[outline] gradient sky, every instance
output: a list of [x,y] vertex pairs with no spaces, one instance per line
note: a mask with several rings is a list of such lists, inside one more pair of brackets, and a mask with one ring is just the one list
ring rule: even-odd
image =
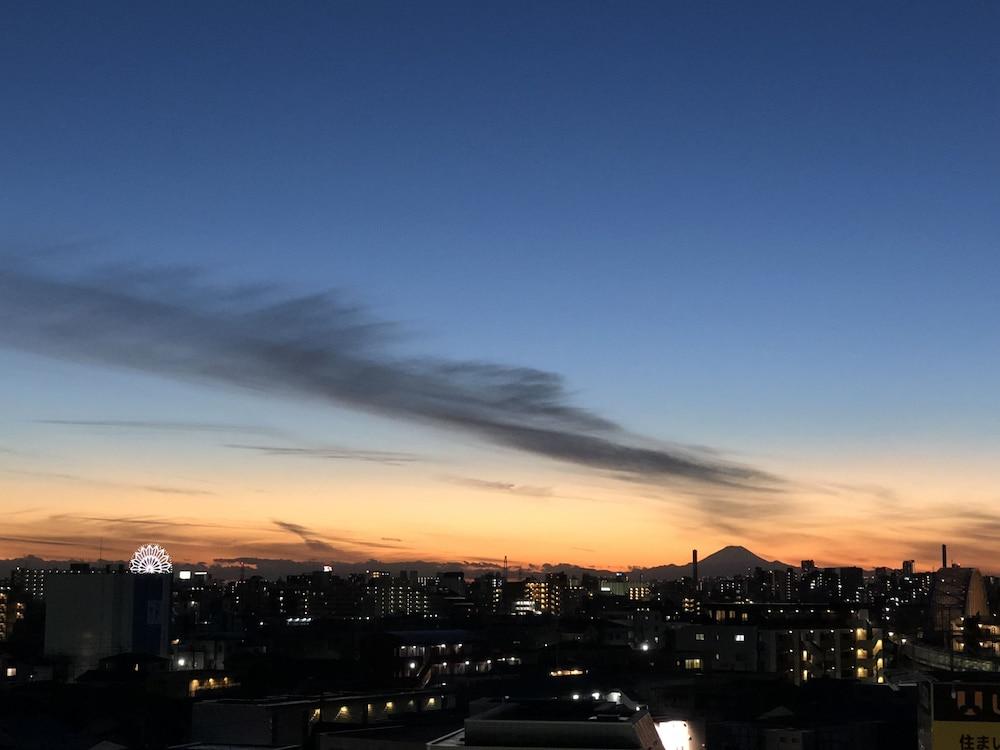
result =
[[[1000,44],[1000,6],[995,3],[365,3],[219,3],[6,5],[0,19],[0,220],[7,303],[0,299],[0,559],[31,553],[52,559],[124,556],[140,541],[163,541],[178,559],[438,560],[568,562],[613,568],[671,562],[733,542],[790,562],[893,564],[910,557],[929,567],[946,540],[957,560],[1000,572],[1000,399]],[[472,362],[533,368],[565,378],[554,401],[622,427],[594,430],[616,442],[751,476],[733,484],[614,464],[595,466],[446,424],[411,407],[385,409],[386,393],[352,404],[262,367],[247,379],[148,364],[149,340],[160,354],[191,327],[99,330],[63,292],[83,288],[225,316],[240,308],[230,290],[257,283],[280,299],[332,290],[365,321],[390,323],[384,339],[362,344],[380,362]],[[56,292],[14,295],[28,277]],[[193,350],[210,370],[216,342]],[[62,315],[58,333],[32,321]],[[267,323],[273,336],[310,336]]]

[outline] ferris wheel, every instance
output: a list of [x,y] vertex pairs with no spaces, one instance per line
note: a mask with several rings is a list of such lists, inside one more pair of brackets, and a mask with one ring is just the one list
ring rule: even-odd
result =
[[129,564],[129,571],[138,574],[163,574],[172,572],[172,564],[169,554],[162,546],[155,544],[143,544],[136,550]]

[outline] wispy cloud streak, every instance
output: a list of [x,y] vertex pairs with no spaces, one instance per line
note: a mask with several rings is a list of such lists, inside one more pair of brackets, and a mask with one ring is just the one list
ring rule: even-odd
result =
[[485,480],[471,477],[451,476],[444,476],[442,480],[450,483],[475,489],[500,492],[519,495],[538,497],[548,497],[553,495],[552,487],[524,485],[511,482],[495,480]]
[[14,469],[0,469],[0,473],[8,475],[69,482],[84,485],[132,490],[138,490],[152,493],[197,496],[207,496],[217,494],[207,490],[193,488],[164,485],[140,484],[132,484],[100,479],[91,478],[74,474],[61,472],[24,470]]
[[15,259],[0,269],[0,344],[74,360],[132,368],[174,377],[203,380],[268,392],[320,399],[371,412],[466,433],[498,445],[647,482],[701,482],[734,490],[778,487],[782,482],[773,475],[693,450],[667,448],[634,438],[614,423],[572,403],[560,375],[540,370],[481,362],[396,357],[387,349],[393,326],[376,322],[332,294],[292,296],[272,287],[230,287],[209,285],[200,274],[188,271],[120,271],[94,275],[62,276]]
[[399,465],[413,462],[418,460],[417,456],[407,453],[364,450],[336,447],[303,447],[241,444],[227,444],[226,447],[236,449],[251,451],[270,456],[283,456],[355,461],[388,465]]
[[269,428],[249,425],[149,420],[81,420],[59,419],[37,419],[34,423],[43,425],[118,430],[137,430],[157,432],[223,433],[241,433],[274,436],[280,433]]

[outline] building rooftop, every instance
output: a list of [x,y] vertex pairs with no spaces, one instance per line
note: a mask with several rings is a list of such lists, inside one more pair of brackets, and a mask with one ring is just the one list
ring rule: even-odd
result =
[[453,734],[458,730],[461,720],[452,717],[445,720],[430,722],[409,722],[400,724],[378,725],[362,727],[334,727],[324,728],[320,733],[324,735],[342,738],[365,740],[376,740],[382,742],[397,742],[401,743],[414,742],[426,743],[439,738],[444,731]]
[[580,700],[569,701],[563,700],[542,700],[538,701],[522,701],[505,703],[470,719],[473,722],[489,720],[532,722],[580,721],[630,721],[634,719],[636,712],[616,703],[608,701]]
[[445,694],[442,690],[427,688],[425,689],[406,689],[382,691],[366,693],[344,692],[332,692],[310,695],[282,695],[248,698],[220,698],[201,702],[206,704],[255,705],[269,707],[323,703],[332,703],[338,701],[361,701],[388,697],[407,696],[417,697],[428,696],[439,696]]
[[576,748],[615,750],[663,750],[651,718],[646,710],[634,710],[617,703],[591,700],[541,700],[507,703],[465,720],[464,728],[428,743],[428,749],[457,747],[508,748]]
[[385,631],[385,635],[404,641],[408,644],[423,645],[453,644],[473,641],[482,639],[482,634],[460,629],[439,629],[429,630],[391,630]]

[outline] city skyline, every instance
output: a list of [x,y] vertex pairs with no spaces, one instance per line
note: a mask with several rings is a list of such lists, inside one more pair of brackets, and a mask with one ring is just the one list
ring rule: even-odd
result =
[[[484,574],[498,574],[516,580],[552,574],[587,575],[609,577],[625,575],[637,580],[677,582],[694,577],[691,557],[686,561],[665,561],[659,565],[614,569],[564,563],[530,563],[508,559],[496,562],[479,560],[381,560],[347,561],[326,559],[304,560],[258,558],[225,558],[208,561],[174,560],[170,558],[169,551],[152,542],[144,542],[126,559],[107,558],[101,545],[95,558],[49,559],[35,555],[0,560],[0,576],[6,576],[16,569],[65,571],[82,565],[94,571],[108,570],[112,572],[154,572],[140,569],[136,561],[148,548],[159,548],[169,560],[169,571],[176,575],[181,571],[202,571],[223,579],[244,578],[253,574],[272,581],[287,576],[322,572],[345,576],[383,571],[398,574],[413,572],[432,577],[449,572],[462,572],[468,580]],[[905,573],[908,569],[919,574],[932,573],[937,566],[933,565],[923,568],[914,560],[899,561],[894,565],[865,569],[847,562],[840,564],[818,563],[812,558],[784,561],[770,558],[740,545],[728,545],[720,549],[700,552],[698,579],[703,580],[730,580],[773,571],[782,574],[790,569],[798,574],[808,573],[809,569],[826,570],[858,569],[872,575],[882,569]],[[963,567],[963,561],[951,557],[948,565]]]
[[199,8],[197,25],[180,9],[11,8],[2,35],[11,73],[3,77],[3,172],[17,189],[0,199],[0,492],[6,510],[0,558],[125,558],[140,542],[162,542],[179,561],[234,559],[567,563],[613,571],[683,561],[693,546],[709,551],[734,543],[787,562],[894,567],[906,558],[930,569],[947,541],[960,562],[996,572],[998,417],[997,277],[1000,55],[992,37],[998,9],[905,5],[748,9],[638,4],[627,15],[596,4],[577,16],[561,4],[519,6],[520,13],[456,4],[432,12],[376,4],[300,8],[278,18],[253,9]]

